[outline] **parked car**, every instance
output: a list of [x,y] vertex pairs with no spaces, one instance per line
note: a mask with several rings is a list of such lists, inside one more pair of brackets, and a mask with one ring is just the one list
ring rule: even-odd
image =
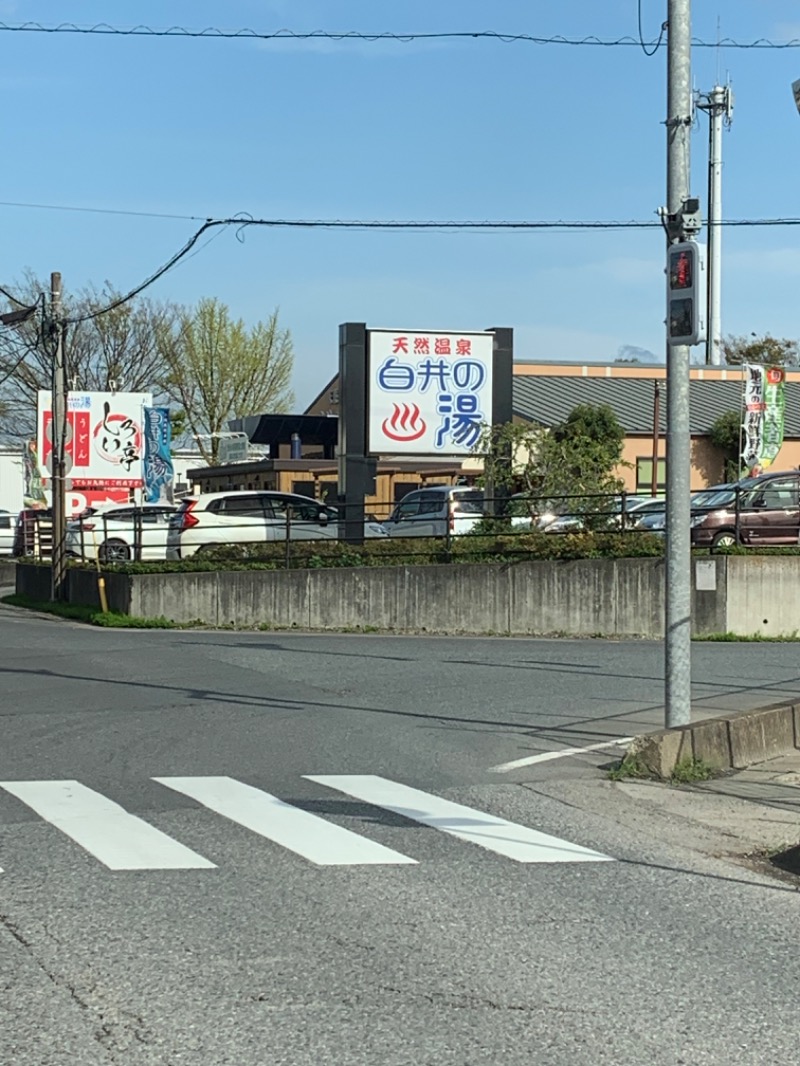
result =
[[[633,528],[635,524],[634,516],[640,508],[652,505],[654,501],[651,497],[631,495],[620,495],[604,499],[588,500],[597,506],[582,514],[581,507],[584,502],[580,497],[566,498],[562,513],[546,526],[546,533],[567,533],[583,531],[588,528],[611,530],[621,528],[623,524],[623,503],[624,511],[625,528]],[[586,521],[591,516],[591,522]]]
[[[690,499],[690,512],[692,517],[706,513],[717,508],[722,507],[735,500],[736,488],[734,484],[720,484],[694,493]],[[666,500],[660,500],[660,509],[647,513],[637,512],[642,516],[637,520],[636,528],[642,531],[658,533],[663,533],[666,529]]]
[[443,537],[448,535],[460,535],[468,533],[483,519],[484,497],[482,490],[463,486],[431,485],[424,489],[409,492],[396,507],[383,526],[390,537]]
[[0,510],[0,555],[9,555],[13,554],[15,524],[13,515],[9,512],[4,510]]
[[[733,546],[737,541],[737,525],[739,541],[742,545],[756,546],[761,545],[776,546],[797,545],[800,540],[800,474],[796,471],[772,473],[742,480],[726,495],[723,504],[694,513],[691,520],[691,538],[693,547],[708,547],[712,549]],[[738,493],[738,509],[736,499]]]
[[166,557],[169,520],[176,511],[178,506],[164,503],[136,505],[122,503],[86,508],[78,517],[67,522],[66,549],[69,554],[106,563],[121,563],[132,559],[149,560],[162,559]]
[[[337,509],[303,495],[270,491],[232,491],[186,496],[170,520],[167,542],[167,558],[178,559],[190,557],[200,551],[228,545],[265,543],[285,540],[288,532],[290,540],[336,539],[339,535],[340,518]],[[386,532],[380,523],[366,521],[364,529],[365,538],[386,537]]]
[[564,505],[562,501],[554,500],[532,496],[526,493],[516,493],[510,497],[508,509],[512,529],[517,531],[528,530],[543,530],[556,519],[564,511]]

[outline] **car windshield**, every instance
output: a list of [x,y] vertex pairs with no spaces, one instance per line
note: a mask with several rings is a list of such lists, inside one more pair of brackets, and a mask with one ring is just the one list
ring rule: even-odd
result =
[[716,508],[723,507],[732,502],[735,498],[735,488],[731,487],[732,488],[703,490],[693,495],[691,499],[691,506],[694,508]]

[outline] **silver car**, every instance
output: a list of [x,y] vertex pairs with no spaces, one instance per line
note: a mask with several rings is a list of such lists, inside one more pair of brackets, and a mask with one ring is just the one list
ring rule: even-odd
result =
[[390,537],[442,537],[469,533],[484,517],[484,496],[481,490],[464,486],[453,486],[439,485],[409,492],[396,507],[383,526]]

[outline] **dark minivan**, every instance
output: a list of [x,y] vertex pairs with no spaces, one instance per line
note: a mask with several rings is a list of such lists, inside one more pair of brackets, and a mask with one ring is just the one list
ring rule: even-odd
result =
[[719,508],[692,515],[691,541],[694,547],[724,548],[732,546],[738,543],[748,546],[784,546],[797,545],[800,540],[800,471],[786,471],[766,474],[738,481],[732,498]]

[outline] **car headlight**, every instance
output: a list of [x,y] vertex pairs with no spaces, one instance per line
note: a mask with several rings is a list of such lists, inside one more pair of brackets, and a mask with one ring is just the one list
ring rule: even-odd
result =
[[690,528],[694,528],[702,524],[705,520],[707,516],[704,514],[698,514],[690,517]]

